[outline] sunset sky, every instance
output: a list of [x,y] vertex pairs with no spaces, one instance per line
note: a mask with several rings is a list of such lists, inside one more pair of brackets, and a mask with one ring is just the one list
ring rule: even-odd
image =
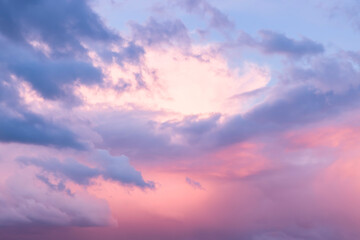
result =
[[0,0],[0,240],[7,240],[325,240],[360,240],[360,2],[355,0],[44,0]]

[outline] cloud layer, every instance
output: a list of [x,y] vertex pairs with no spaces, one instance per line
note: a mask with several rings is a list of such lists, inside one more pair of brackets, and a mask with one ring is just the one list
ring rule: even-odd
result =
[[356,207],[360,197],[358,168],[359,144],[360,56],[355,42],[358,27],[356,11],[358,4],[351,0],[343,2],[319,0],[312,2],[239,1],[181,0],[160,2],[144,1],[28,0],[0,1],[0,239],[168,239],[183,240],[187,239],[312,240],[351,240],[360,238],[358,227],[360,212]]

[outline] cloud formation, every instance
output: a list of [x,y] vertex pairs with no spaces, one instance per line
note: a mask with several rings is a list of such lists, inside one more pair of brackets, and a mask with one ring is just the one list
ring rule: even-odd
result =
[[83,0],[77,1],[62,1],[50,2],[42,0],[20,1],[22,0],[12,1],[4,1],[0,2],[1,13],[0,30],[3,36],[16,43],[30,45],[30,40],[35,40],[48,45],[52,52],[51,56],[72,56],[75,54],[82,54],[87,51],[81,42],[82,40],[101,41],[110,41],[119,37],[108,30],[99,18],[90,7],[88,2]]
[[186,182],[195,189],[197,189],[204,190],[204,189],[200,183],[188,177],[186,177]]
[[177,45],[183,47],[188,47],[191,42],[186,26],[178,19],[173,21],[169,20],[162,22],[160,22],[153,18],[150,18],[145,25],[141,25],[136,23],[130,23],[131,28],[133,33],[133,39],[140,41],[143,45],[152,46],[158,46],[165,43],[172,45]]
[[[111,180],[122,184],[131,186],[132,185],[144,188],[154,188],[155,186],[153,182],[145,182],[140,172],[135,170],[129,163],[128,157],[122,156],[113,156],[104,150],[97,150],[92,157],[96,165],[94,168],[81,163],[74,159],[67,159],[63,161],[59,161],[58,159],[51,159],[45,160],[24,158],[24,157],[17,159],[20,163],[26,166],[34,166],[38,167],[43,171],[52,175],[64,181],[69,180],[83,186],[87,186],[91,184],[92,180],[100,176],[106,180]],[[46,177],[41,177],[42,181],[47,181]],[[51,184],[50,187],[54,187]]]
[[[319,0],[317,6],[312,2],[254,0],[248,1],[179,0],[157,3],[151,1],[29,0],[0,0],[0,239],[169,239],[182,240],[186,239],[313,240],[351,240],[360,238],[358,227],[360,213],[356,206],[360,199],[359,185],[359,144],[360,56],[356,46],[356,34],[345,18],[328,21],[327,4],[336,4]],[[355,1],[347,0],[336,8],[357,24]],[[345,10],[352,5],[353,11]]]
[[231,29],[234,27],[234,23],[229,20],[228,16],[212,5],[207,1],[205,0],[197,0],[193,1],[189,0],[179,0],[175,2],[177,3],[177,5],[181,7],[187,11],[187,12],[192,13],[198,14],[205,18],[208,21],[210,26],[218,30],[222,31],[225,29]]
[[34,226],[102,226],[115,223],[111,217],[109,208],[106,202],[95,198],[84,192],[74,195],[64,194],[60,191],[48,191],[41,182],[33,178],[26,172],[22,172],[22,175],[10,178],[7,183],[0,196],[1,207],[0,208],[0,224],[2,227],[7,226],[27,226],[25,225]]
[[323,53],[325,50],[323,45],[312,40],[305,38],[298,40],[292,39],[282,34],[267,30],[260,30],[259,33],[260,39],[256,39],[244,32],[241,33],[238,39],[238,44],[243,45],[250,47],[255,48],[266,54],[281,54],[287,56],[287,57],[298,58],[308,55],[315,55]]
[[27,144],[32,144],[48,146],[54,146],[60,148],[72,148],[80,150],[83,150],[87,148],[86,144],[80,141],[76,135],[68,129],[46,120],[40,116],[29,112],[18,113],[12,114],[5,110],[0,111],[0,142],[15,142]]

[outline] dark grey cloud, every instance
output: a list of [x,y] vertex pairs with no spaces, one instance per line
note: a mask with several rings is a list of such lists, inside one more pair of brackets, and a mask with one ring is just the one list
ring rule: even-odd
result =
[[[92,180],[100,176],[106,180],[111,180],[121,184],[143,188],[155,188],[154,182],[150,181],[146,182],[139,171],[135,170],[130,164],[128,158],[124,156],[113,156],[104,150],[98,150],[93,153],[91,157],[95,166],[93,167],[88,166],[74,159],[66,159],[63,161],[56,159],[52,159],[44,160],[24,157],[18,158],[18,162],[26,166],[35,166],[40,168],[43,172],[51,174],[60,180],[60,184],[63,181],[69,180],[78,184],[86,186],[91,184]],[[41,180],[51,187],[49,188],[60,187],[52,183],[50,184],[46,182],[46,176],[41,175]]]
[[300,39],[302,40],[297,40],[289,38],[285,35],[271,31],[265,30],[259,31],[260,39],[257,39],[252,37],[246,33],[242,32],[238,40],[238,44],[247,46],[255,48],[261,51],[266,54],[282,54],[289,57],[297,58],[302,57],[308,55],[316,55],[324,52],[324,48],[323,45],[312,40],[305,38]]

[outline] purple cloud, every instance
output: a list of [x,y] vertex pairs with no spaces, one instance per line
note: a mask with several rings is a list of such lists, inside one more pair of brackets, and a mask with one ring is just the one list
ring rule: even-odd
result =
[[240,35],[238,39],[238,44],[247,46],[255,48],[266,54],[282,54],[286,56],[294,58],[298,58],[309,55],[315,55],[323,53],[325,51],[323,45],[321,44],[306,38],[302,38],[301,40],[295,40],[288,37],[282,34],[270,31],[263,30],[259,32],[260,38],[259,40],[254,38],[247,34],[243,32]]
[[203,186],[198,182],[188,177],[186,177],[186,183],[193,187],[195,189],[204,190]]
[[72,148],[80,150],[85,150],[88,146],[79,140],[77,135],[65,127],[44,119],[42,116],[26,112],[17,112],[17,114],[12,114],[8,110],[0,108],[0,142],[16,142],[20,143],[41,145],[48,146],[53,146],[59,148]]
[[224,28],[228,30],[233,28],[234,27],[234,23],[229,20],[228,16],[212,5],[205,0],[177,0],[176,2],[178,6],[182,7],[184,9],[188,12],[191,13],[195,13],[200,15],[206,19],[207,19],[211,27],[212,27],[220,31],[224,31]]
[[190,37],[188,36],[188,32],[186,26],[179,20],[167,20],[162,22],[158,21],[153,18],[150,18],[145,25],[141,25],[131,21],[130,25],[132,30],[132,36],[134,40],[140,41],[143,45],[154,46],[158,46],[162,44],[166,44],[178,46],[183,47],[188,47],[191,43]]
[[287,71],[287,78],[294,83],[303,83],[325,93],[332,92],[336,94],[341,94],[352,89],[357,89],[360,85],[358,80],[360,76],[360,71],[358,70],[359,62],[359,54],[354,52],[350,53],[339,53],[332,57],[319,57],[311,60],[308,67],[291,66]]
[[106,202],[95,198],[85,193],[80,193],[73,195],[66,194],[61,191],[49,191],[43,186],[44,182],[33,178],[27,173],[23,171],[23,175],[10,178],[0,194],[0,226],[64,226],[101,226],[113,224],[113,220],[110,215],[110,211]]
[[[63,161],[59,161],[58,159],[51,159],[43,160],[23,157],[17,159],[20,163],[26,166],[35,166],[40,168],[44,172],[52,175],[60,179],[60,183],[69,180],[78,184],[86,186],[91,184],[92,180],[100,176],[104,179],[114,181],[124,185],[135,186],[142,188],[154,188],[155,186],[152,181],[145,182],[140,172],[136,170],[131,166],[127,157],[123,156],[113,156],[104,150],[96,150],[93,154],[92,158],[96,166],[94,168],[81,163],[74,159],[67,159]],[[43,176],[39,179],[46,183],[46,178]],[[51,187],[54,185],[47,184]]]
[[83,0],[75,1],[62,1],[50,2],[42,0],[26,1],[0,1],[0,33],[7,38],[15,42],[29,45],[29,38],[35,38],[49,45],[55,56],[73,56],[74,53],[79,54],[85,53],[87,51],[81,43],[82,40],[101,41],[110,41],[120,38],[108,29],[107,29],[100,19],[89,6],[87,1]]

